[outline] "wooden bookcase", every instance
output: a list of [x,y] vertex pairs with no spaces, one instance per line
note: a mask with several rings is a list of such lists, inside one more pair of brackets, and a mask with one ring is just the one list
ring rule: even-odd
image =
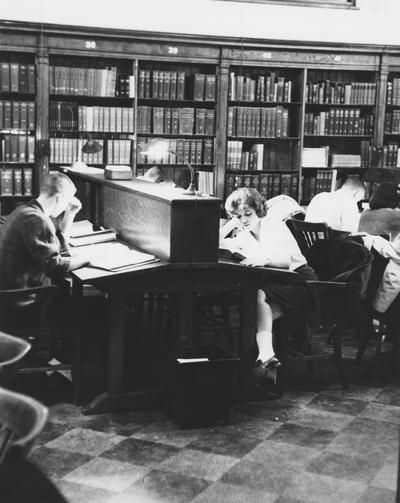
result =
[[[190,175],[185,163],[189,162],[197,172],[198,186],[201,191],[210,194],[214,193],[215,142],[217,90],[217,82],[216,65],[195,64],[139,60],[138,67],[137,108],[137,142],[136,175],[143,175],[150,166],[158,166],[162,168],[166,178],[181,186],[188,186]],[[142,154],[149,146],[161,140],[166,142],[169,151],[163,159],[150,157]]]
[[[349,173],[364,176],[368,167],[375,167],[377,157],[370,152],[382,152],[380,166],[397,164],[397,146],[400,136],[392,117],[400,113],[400,104],[387,103],[388,86],[400,79],[400,48],[375,45],[322,44],[156,33],[16,22],[0,22],[0,62],[13,62],[19,65],[34,65],[36,74],[36,92],[1,91],[0,102],[35,103],[35,128],[26,130],[0,128],[1,155],[7,135],[35,138],[32,192],[37,193],[42,175],[50,168],[72,163],[89,135],[104,145],[98,157],[82,158],[90,165],[129,164],[135,176],[143,174],[149,166],[161,165],[168,178],[183,186],[188,180],[187,159],[194,167],[202,190],[222,198],[237,186],[255,186],[267,197],[284,192],[306,203],[310,196],[303,186],[319,173],[320,189],[332,183],[332,168],[339,179]],[[171,152],[163,159],[151,159],[143,155],[144,146],[160,139],[166,140],[171,151],[184,155],[184,162]],[[310,152],[303,150],[327,147],[327,162],[308,167]],[[0,156],[2,171],[14,165]],[[0,196],[16,202],[25,195]],[[184,85],[183,95],[178,89],[179,76]],[[345,159],[342,155],[351,155],[348,166]],[[93,82],[98,74],[101,82]]]
[[303,70],[278,67],[257,67],[231,66],[229,80],[227,122],[227,141],[225,191],[225,197],[239,186],[256,187],[267,199],[284,192],[297,200],[302,116]]
[[377,94],[377,73],[373,71],[329,70],[321,70],[309,69],[307,73],[307,80],[305,90],[305,105],[302,168],[302,185],[301,200],[305,205],[317,192],[335,190],[340,184],[340,180],[349,175],[357,175],[362,176],[369,167],[370,153],[374,138],[375,130]]
[[[52,168],[62,165],[70,165],[81,156],[82,160],[89,165],[103,167],[108,164],[123,164],[133,166],[133,142],[135,130],[135,98],[136,88],[133,60],[123,60],[99,58],[86,58],[55,56],[51,55],[49,61],[49,120],[50,166]],[[89,138],[97,141],[102,147],[101,152],[89,154],[81,153],[82,147]]]
[[36,189],[37,183],[33,180],[35,159],[36,123],[36,67],[34,54],[6,52],[0,52],[0,200],[2,204],[2,209],[8,207],[10,202],[21,201],[31,198]]

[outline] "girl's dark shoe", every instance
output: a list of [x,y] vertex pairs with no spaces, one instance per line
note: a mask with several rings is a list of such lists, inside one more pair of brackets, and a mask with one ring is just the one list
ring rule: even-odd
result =
[[276,379],[276,369],[281,366],[281,362],[274,356],[262,363],[261,360],[257,360],[256,365],[251,371],[254,382],[258,385],[263,385],[266,381],[272,379],[270,378]]

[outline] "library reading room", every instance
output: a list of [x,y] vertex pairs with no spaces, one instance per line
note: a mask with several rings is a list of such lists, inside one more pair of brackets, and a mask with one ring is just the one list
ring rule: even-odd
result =
[[400,4],[399,0],[113,0],[112,5],[92,0],[17,0],[1,3],[0,24],[0,503],[400,503],[399,437],[400,421]]

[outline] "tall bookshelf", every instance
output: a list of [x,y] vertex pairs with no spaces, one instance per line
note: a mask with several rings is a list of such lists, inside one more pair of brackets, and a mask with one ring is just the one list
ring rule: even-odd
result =
[[384,135],[382,156],[381,163],[384,168],[400,168],[400,155],[399,157],[398,152],[400,137],[400,72],[391,72],[388,77],[386,97],[386,101],[384,125]]
[[227,123],[227,141],[225,191],[226,196],[240,186],[256,188],[267,198],[283,193],[298,199],[299,158],[301,134],[303,82],[303,70],[269,67],[253,67],[231,66],[229,77]]
[[302,185],[301,200],[305,205],[317,193],[336,189],[340,184],[342,179],[349,175],[356,175],[363,177],[369,166],[370,151],[373,144],[376,124],[377,79],[376,72],[359,71],[325,70],[308,70],[305,91],[305,106],[302,163]]
[[35,56],[31,54],[4,52],[0,52],[0,201],[3,209],[12,207],[14,203],[31,198],[36,189],[36,184],[33,178],[34,173],[36,120],[36,75]]
[[[186,167],[186,163],[190,163],[196,171],[198,187],[203,193],[214,194],[215,140],[216,130],[217,77],[215,65],[151,61],[139,60],[138,73],[137,142],[136,175],[143,175],[151,166],[159,166],[164,172],[167,180],[174,181],[177,185],[186,187],[189,182],[190,174]],[[160,141],[166,142],[169,150],[162,159],[149,157],[143,153],[152,145]]]
[[[96,58],[83,58],[60,56],[50,56],[49,65],[49,121],[50,167],[55,168],[66,164],[70,165],[80,158],[88,165],[102,167],[108,164],[133,166],[133,151],[135,128],[135,98],[136,92],[135,63],[131,60]],[[103,147],[99,153],[82,153],[82,147],[90,138],[96,141]]]

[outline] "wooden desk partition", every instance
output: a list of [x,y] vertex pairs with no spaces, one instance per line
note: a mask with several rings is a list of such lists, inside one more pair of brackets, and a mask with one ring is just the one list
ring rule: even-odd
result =
[[219,215],[220,199],[204,196],[187,196],[182,194],[182,189],[173,188],[167,185],[150,183],[142,180],[120,181],[106,180],[102,171],[91,168],[90,173],[84,173],[65,168],[64,171],[76,181],[90,182],[91,205],[97,205],[89,213],[96,216],[97,223],[115,229],[121,239],[170,262],[214,262],[218,261]]

